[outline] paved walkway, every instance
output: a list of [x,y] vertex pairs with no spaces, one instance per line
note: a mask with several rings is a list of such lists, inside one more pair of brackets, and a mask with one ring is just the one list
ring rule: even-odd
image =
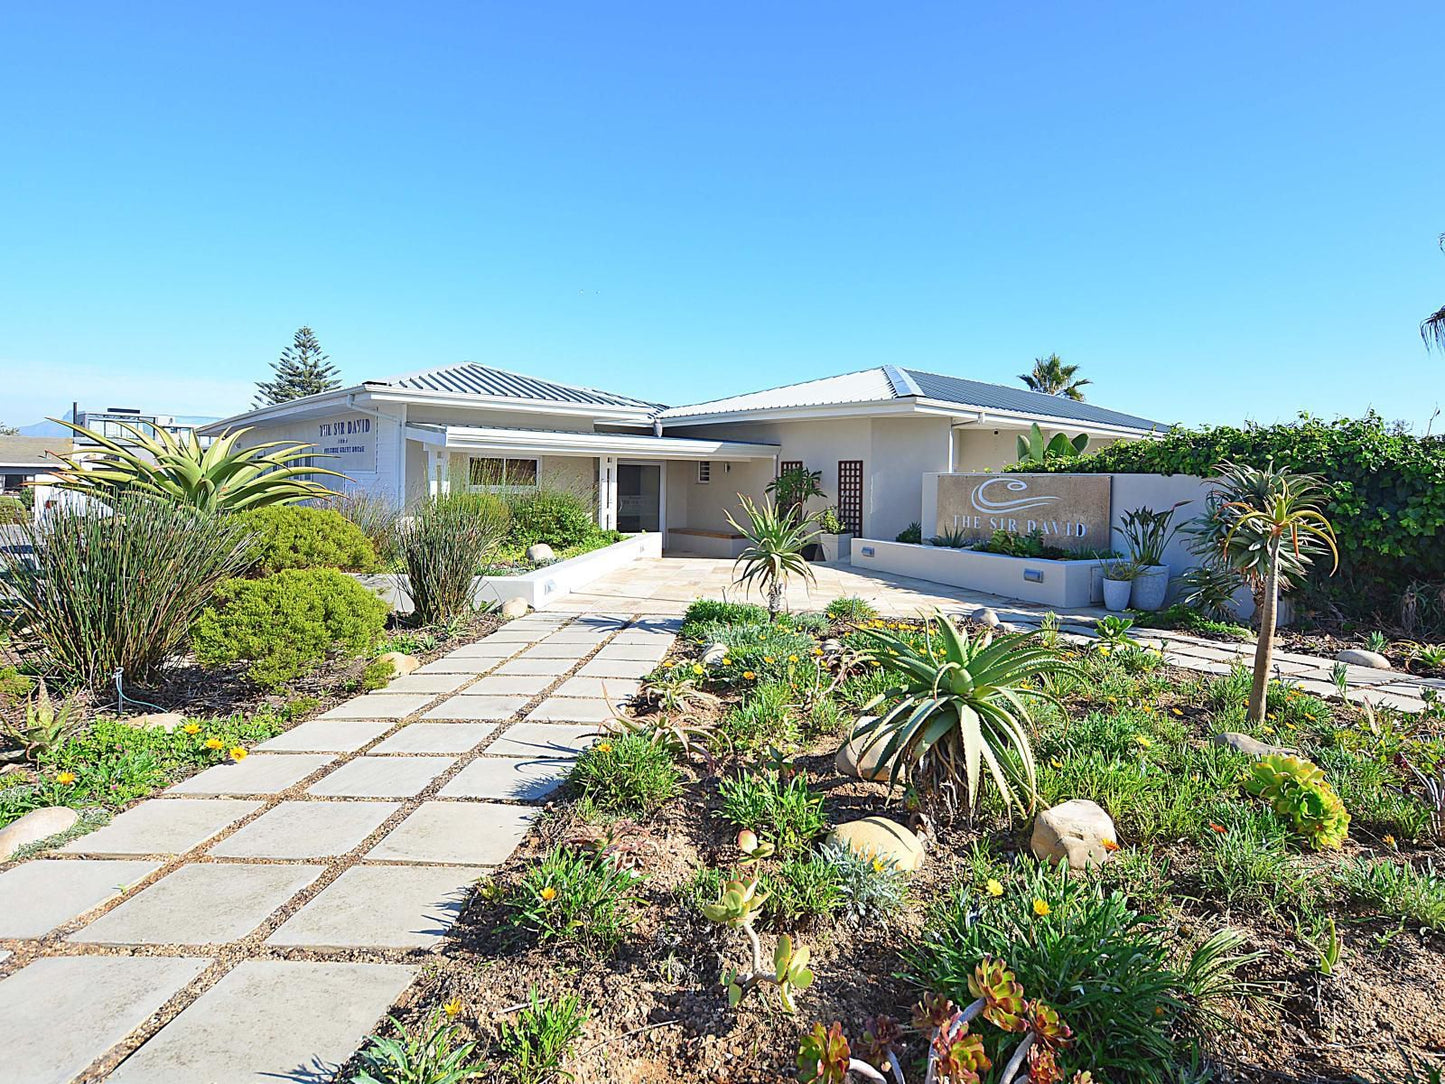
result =
[[455,920],[474,881],[507,858],[596,728],[670,649],[678,621],[624,607],[603,614],[533,613],[375,692],[358,697],[257,747],[243,762],[207,769],[48,856],[0,872],[0,1020],[4,1026],[0,1084],[65,1084],[106,1079],[117,1084],[239,1084],[329,1081],[412,981]]

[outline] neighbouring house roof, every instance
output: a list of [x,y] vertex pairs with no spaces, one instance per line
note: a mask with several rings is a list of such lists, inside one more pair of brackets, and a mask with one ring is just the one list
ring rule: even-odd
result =
[[472,362],[471,361],[366,383],[423,391],[478,395],[492,397],[614,407],[633,407],[646,410],[661,410],[663,405],[596,389],[555,382]]
[[68,434],[62,437],[0,436],[0,466],[54,468],[59,465],[54,457],[47,453],[68,454],[73,450],[73,443]]
[[1153,420],[1054,395],[885,364],[865,370],[706,402],[663,409],[657,417],[664,422],[677,422],[736,419],[741,415],[761,420],[784,411],[813,410],[825,415],[829,407],[913,405],[1047,419],[1084,425],[1140,431],[1162,430],[1168,427]]

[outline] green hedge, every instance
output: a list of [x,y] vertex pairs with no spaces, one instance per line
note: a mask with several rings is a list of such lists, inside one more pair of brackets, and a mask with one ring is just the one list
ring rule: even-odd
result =
[[356,572],[374,571],[379,563],[374,544],[360,527],[334,509],[279,504],[243,514],[243,518],[259,535],[257,573],[267,575],[287,569],[332,568]]
[[1341,567],[1335,577],[1313,576],[1310,592],[1339,606],[1350,616],[1365,617],[1375,612],[1394,618],[1402,595],[1413,582],[1438,583],[1445,579],[1445,437],[1418,437],[1398,431],[1372,412],[1363,418],[1326,421],[1303,414],[1293,423],[1177,429],[1156,440],[1117,443],[1080,459],[1027,466],[1032,472],[1188,474],[1209,477],[1219,462],[1234,461],[1262,468],[1272,461],[1279,468],[1318,474],[1333,485],[1336,493],[1327,510],[1339,540]]

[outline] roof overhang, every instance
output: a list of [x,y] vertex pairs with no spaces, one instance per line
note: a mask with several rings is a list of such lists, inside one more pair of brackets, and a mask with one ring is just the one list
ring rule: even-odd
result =
[[393,402],[420,405],[453,406],[574,417],[586,417],[602,421],[632,422],[638,424],[650,424],[655,411],[649,408],[599,404],[573,403],[542,399],[496,396],[465,392],[448,392],[402,388],[384,384],[366,383],[362,388],[373,402]]
[[541,431],[486,427],[407,425],[406,437],[433,448],[489,454],[563,455],[682,460],[723,460],[772,459],[779,453],[779,445],[769,443],[606,433]]

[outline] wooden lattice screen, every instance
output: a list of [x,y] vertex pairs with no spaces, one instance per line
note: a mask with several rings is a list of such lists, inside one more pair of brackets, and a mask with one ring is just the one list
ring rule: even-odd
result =
[[779,464],[779,476],[795,470],[801,470],[804,465],[803,461],[781,461]]
[[838,464],[838,485],[837,506],[839,518],[849,533],[862,536],[862,507],[863,461],[857,460],[840,460]]

